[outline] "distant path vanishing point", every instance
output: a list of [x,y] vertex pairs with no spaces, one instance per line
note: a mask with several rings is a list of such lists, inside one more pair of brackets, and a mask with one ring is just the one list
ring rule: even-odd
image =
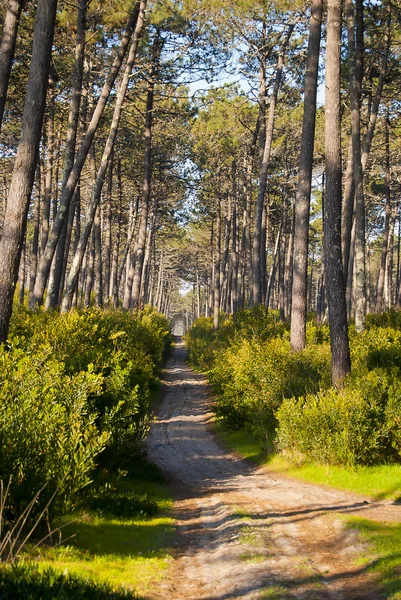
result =
[[148,455],[162,469],[173,486],[176,499],[175,514],[177,522],[176,559],[169,575],[151,597],[166,600],[227,600],[239,598],[249,600],[259,598],[321,600],[375,600],[381,597],[375,575],[356,562],[367,550],[356,531],[346,529],[340,514],[351,514],[387,521],[401,521],[401,507],[383,503],[370,503],[362,497],[297,481],[250,465],[222,448],[215,439],[211,425],[213,400],[205,377],[194,372],[186,363],[187,353],[179,337],[164,375],[164,395],[148,439]]

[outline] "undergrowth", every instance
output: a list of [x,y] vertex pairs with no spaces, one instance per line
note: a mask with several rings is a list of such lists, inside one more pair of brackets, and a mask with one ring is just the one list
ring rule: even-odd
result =
[[399,314],[395,311],[381,319],[378,315],[369,319],[367,330],[358,334],[350,327],[352,371],[341,390],[331,388],[331,357],[328,325],[318,325],[311,319],[307,324],[307,346],[302,352],[292,353],[290,349],[288,324],[280,322],[277,313],[258,308],[241,311],[233,317],[222,318],[220,329],[214,332],[211,318],[198,319],[185,337],[191,361],[206,371],[216,393],[216,415],[228,430],[248,430],[256,437],[266,453],[279,452],[300,463],[312,461],[324,464],[350,466],[401,463],[401,335]]

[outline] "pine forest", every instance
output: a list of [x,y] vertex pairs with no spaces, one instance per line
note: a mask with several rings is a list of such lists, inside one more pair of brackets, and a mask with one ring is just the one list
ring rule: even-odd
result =
[[401,99],[401,3],[393,0],[0,0],[0,599],[62,599],[227,600],[238,598],[372,600],[401,598]]

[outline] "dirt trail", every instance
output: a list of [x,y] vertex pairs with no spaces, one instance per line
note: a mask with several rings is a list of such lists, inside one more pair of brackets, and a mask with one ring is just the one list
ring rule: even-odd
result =
[[150,458],[161,467],[175,487],[175,510],[178,528],[176,543],[176,559],[171,573],[152,597],[167,600],[227,600],[238,598],[249,600],[256,598],[326,600],[372,600],[382,598],[375,577],[356,561],[367,551],[356,532],[344,528],[340,514],[353,514],[380,520],[401,521],[401,507],[383,503],[370,503],[362,497],[300,482],[251,466],[219,446],[208,426],[212,418],[210,391],[204,376],[195,373],[186,365],[186,350],[179,342],[165,371],[165,393],[148,440]]

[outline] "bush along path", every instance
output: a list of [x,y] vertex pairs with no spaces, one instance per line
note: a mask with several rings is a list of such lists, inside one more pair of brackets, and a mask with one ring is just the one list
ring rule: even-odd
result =
[[216,600],[267,598],[285,599],[296,598],[366,600],[387,597],[378,577],[371,569],[375,562],[371,548],[347,522],[349,516],[396,523],[401,522],[401,507],[384,502],[373,502],[368,498],[290,479],[260,467],[254,467],[220,447],[213,435],[213,399],[205,377],[192,371],[186,362],[187,354],[183,344],[178,342],[165,371],[165,393],[147,442],[149,456],[167,475],[174,486],[176,498],[175,508],[177,521],[176,560],[169,577],[160,585],[155,597],[173,599]]

